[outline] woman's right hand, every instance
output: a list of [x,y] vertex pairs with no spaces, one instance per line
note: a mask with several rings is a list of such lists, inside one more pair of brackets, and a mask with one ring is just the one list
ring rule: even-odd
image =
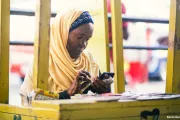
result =
[[83,70],[79,72],[76,78],[70,87],[67,91],[70,96],[74,95],[74,94],[79,92],[80,90],[80,85],[81,87],[80,83],[82,82],[85,82],[92,81],[88,78],[91,78],[91,74],[90,76],[89,72]]

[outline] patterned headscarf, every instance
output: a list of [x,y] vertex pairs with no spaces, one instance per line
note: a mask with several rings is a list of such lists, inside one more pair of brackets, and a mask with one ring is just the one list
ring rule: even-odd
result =
[[90,23],[94,24],[94,23],[91,16],[88,11],[86,11],[82,13],[71,25],[69,32],[73,31],[75,29],[84,24]]

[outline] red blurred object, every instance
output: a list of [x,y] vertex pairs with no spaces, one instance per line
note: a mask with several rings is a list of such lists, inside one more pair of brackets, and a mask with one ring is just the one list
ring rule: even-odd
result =
[[21,71],[21,64],[17,64],[13,63],[12,65],[11,63],[11,67],[10,72],[17,73],[22,77],[24,77],[24,75]]
[[147,80],[147,71],[146,67],[147,69],[146,65],[139,62],[130,62],[130,67],[129,72],[132,78],[131,84],[132,82],[132,84],[139,83],[147,82],[148,78]]
[[34,50],[33,46],[24,46],[12,45],[14,46],[10,46],[10,72],[15,73],[19,75],[21,79],[24,79],[26,73],[30,62],[33,60],[33,55],[34,51],[33,48]]

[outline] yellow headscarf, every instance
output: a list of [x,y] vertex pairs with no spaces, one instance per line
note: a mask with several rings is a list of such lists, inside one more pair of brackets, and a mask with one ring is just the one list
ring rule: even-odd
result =
[[71,25],[84,11],[79,10],[75,9],[72,9],[67,12],[59,13],[55,18],[52,24],[51,25],[51,30],[50,35],[51,33],[50,42],[50,47],[49,66],[49,88],[51,88],[50,92],[51,91],[60,91],[67,90],[75,79],[77,75],[80,70],[85,70],[89,72],[93,76],[98,76],[99,72],[99,68],[97,64],[93,61],[91,54],[84,52],[83,52],[77,60],[72,59],[69,54],[66,48],[69,32]]

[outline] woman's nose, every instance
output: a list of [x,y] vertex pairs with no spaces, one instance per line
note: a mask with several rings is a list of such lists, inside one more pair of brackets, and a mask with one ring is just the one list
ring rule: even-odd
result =
[[83,49],[85,49],[87,45],[87,41],[84,41],[80,43],[80,47]]

